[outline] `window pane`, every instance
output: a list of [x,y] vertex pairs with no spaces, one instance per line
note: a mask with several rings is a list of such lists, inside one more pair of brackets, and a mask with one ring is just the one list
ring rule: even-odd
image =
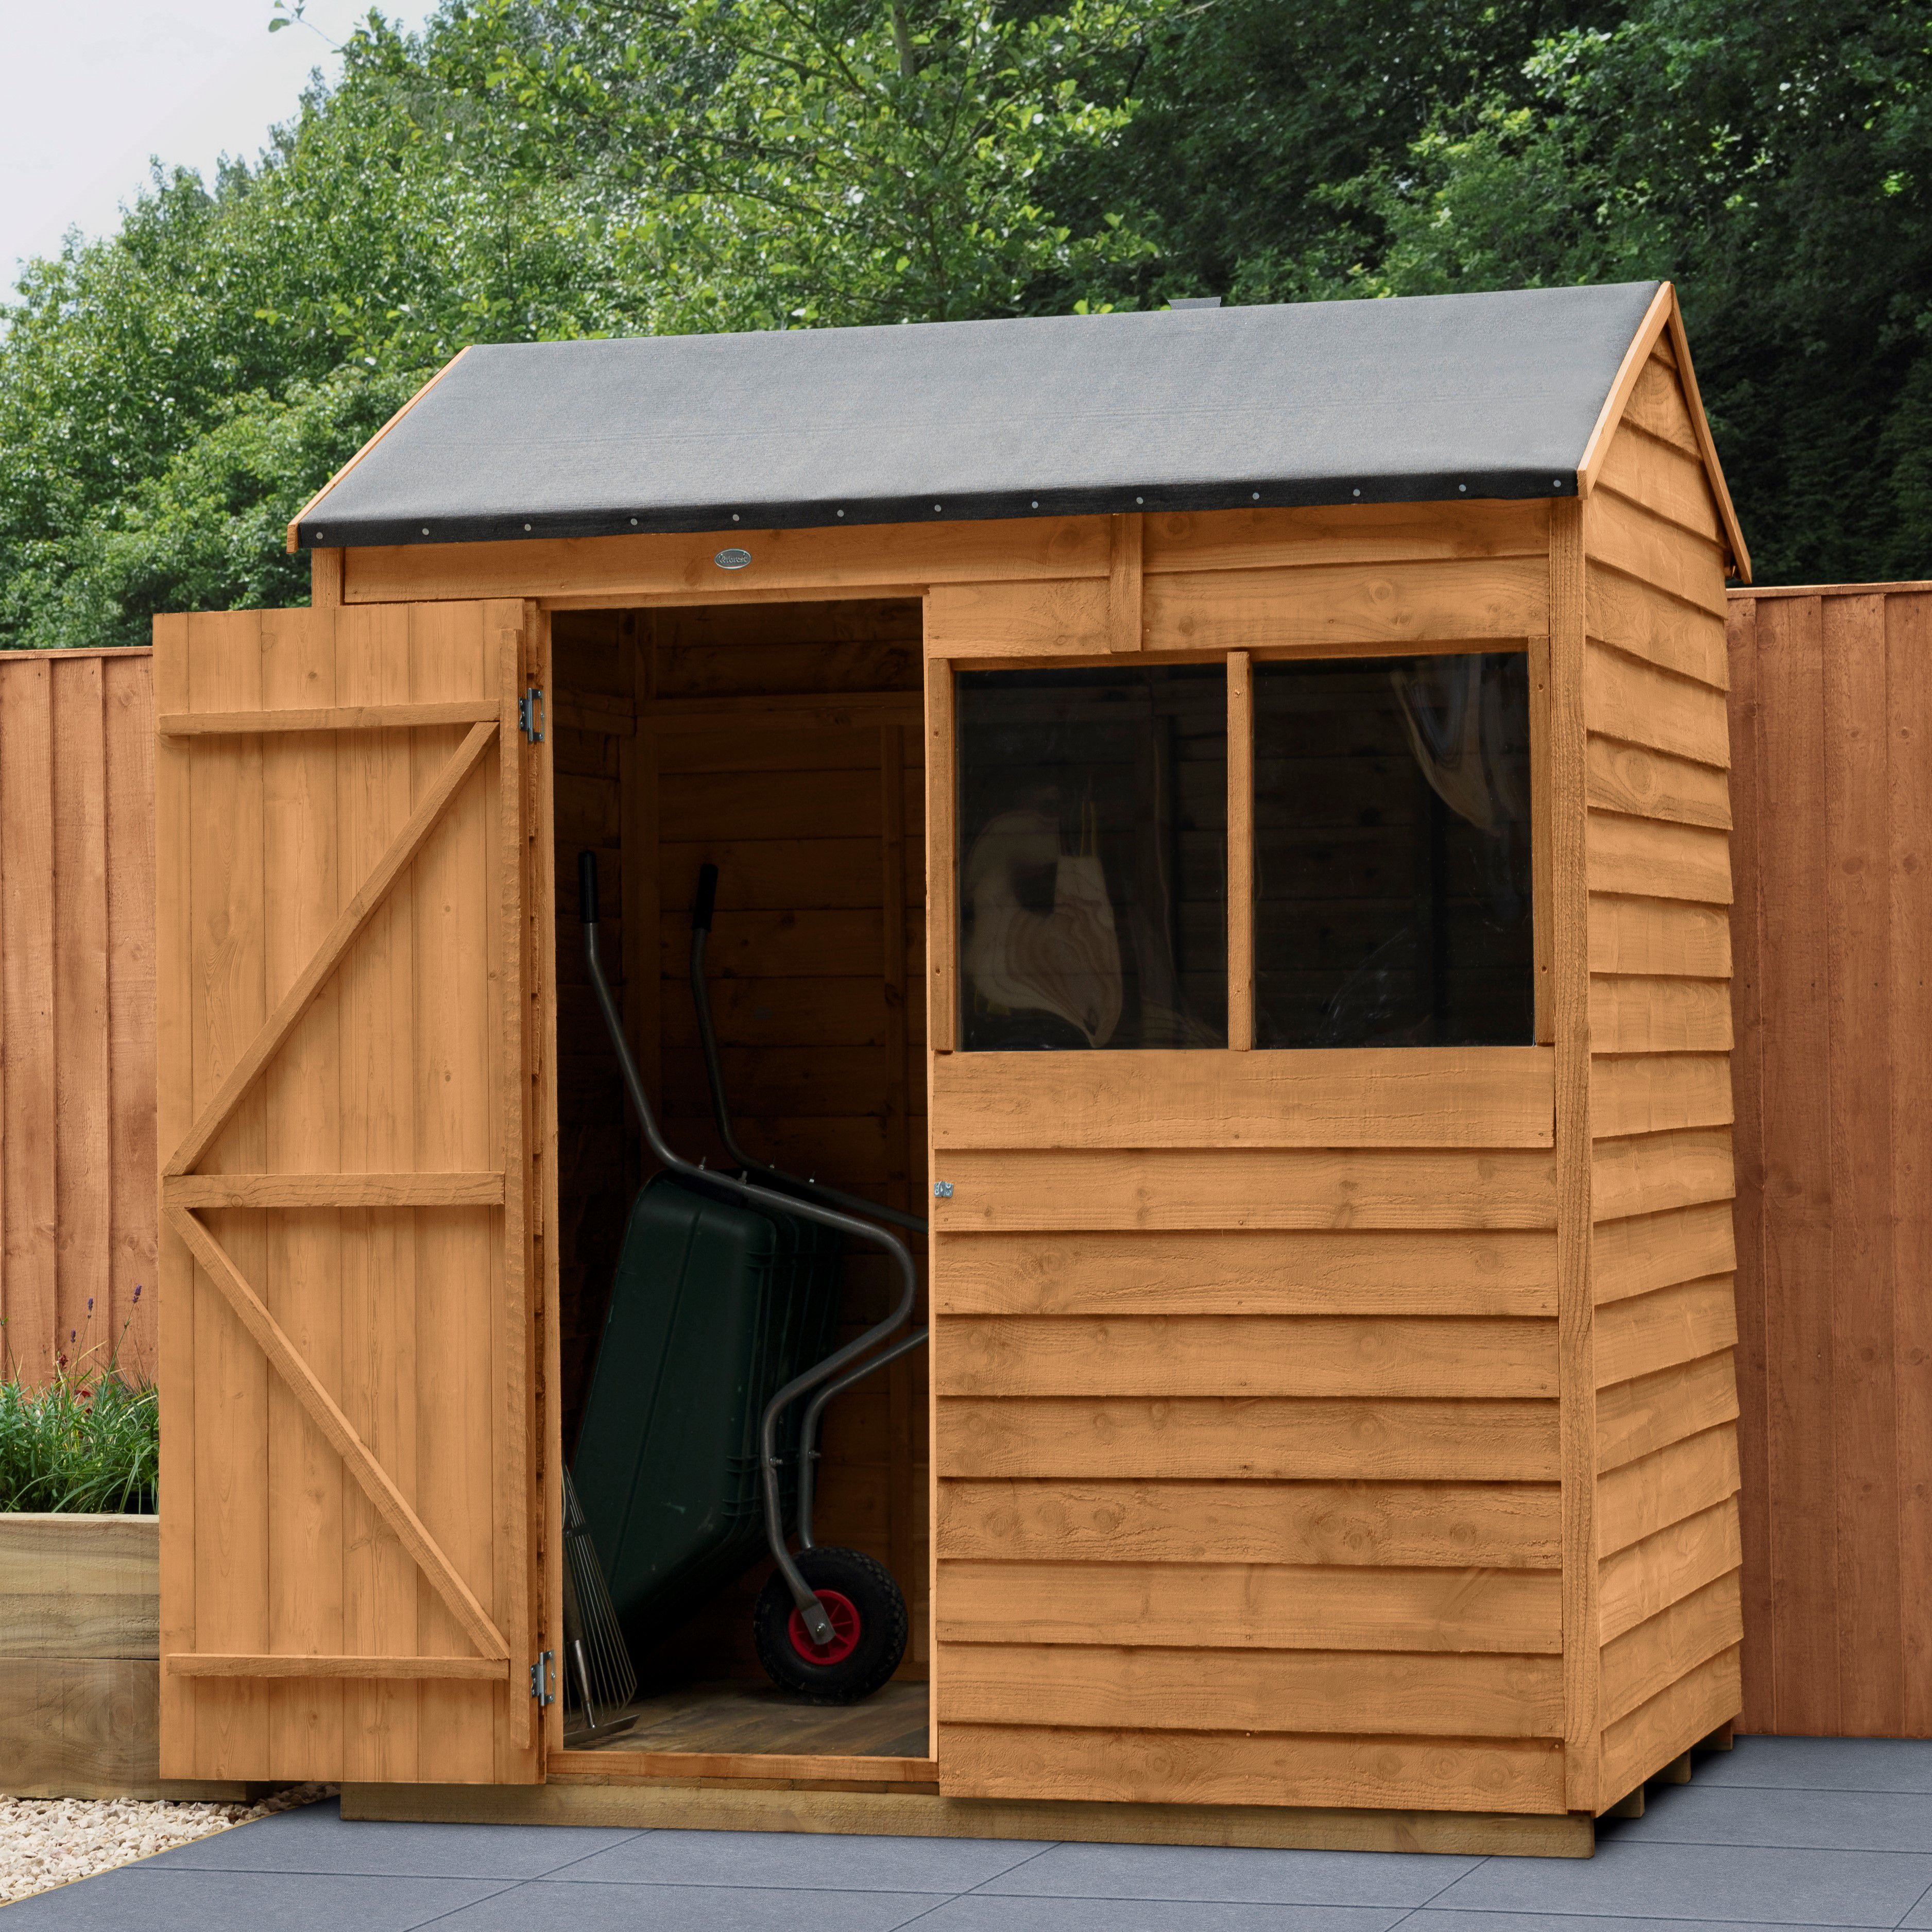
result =
[[1529,1043],[1534,1037],[1527,656],[1520,652],[1361,661],[1270,663],[1256,668],[1256,1043],[1265,1048]]
[[961,674],[956,696],[959,808],[961,1045],[968,1050],[1206,1047],[1226,1044],[1226,709],[1225,666]]

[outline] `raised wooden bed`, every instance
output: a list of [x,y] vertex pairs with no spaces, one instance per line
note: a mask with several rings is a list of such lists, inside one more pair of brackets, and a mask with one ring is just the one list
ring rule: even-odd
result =
[[169,1783],[158,1777],[158,1517],[0,1513],[0,1790],[12,1796],[244,1798],[252,1788],[238,1782]]

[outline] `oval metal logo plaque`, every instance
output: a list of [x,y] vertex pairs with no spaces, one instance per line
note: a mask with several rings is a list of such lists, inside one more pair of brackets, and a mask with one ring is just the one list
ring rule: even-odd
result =
[[719,568],[730,571],[740,570],[749,566],[752,560],[751,553],[746,550],[737,548],[727,548],[716,554],[714,562]]

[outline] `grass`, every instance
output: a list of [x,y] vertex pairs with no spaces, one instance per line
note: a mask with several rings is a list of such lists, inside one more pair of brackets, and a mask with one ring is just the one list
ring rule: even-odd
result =
[[151,1382],[122,1369],[118,1342],[100,1360],[100,1351],[78,1348],[74,1358],[58,1357],[52,1377],[40,1386],[29,1386],[14,1370],[0,1381],[0,1511],[120,1514],[150,1513],[156,1508],[159,1462],[158,1392]]

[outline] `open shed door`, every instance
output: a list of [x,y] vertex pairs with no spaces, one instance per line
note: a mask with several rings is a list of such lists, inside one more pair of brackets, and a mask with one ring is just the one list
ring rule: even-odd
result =
[[536,760],[518,722],[537,638],[522,604],[469,603],[162,617],[156,623],[160,1255],[162,1774],[167,1778],[507,1783],[541,1775],[530,1666],[544,1642],[538,1578],[535,1137],[538,976]]

